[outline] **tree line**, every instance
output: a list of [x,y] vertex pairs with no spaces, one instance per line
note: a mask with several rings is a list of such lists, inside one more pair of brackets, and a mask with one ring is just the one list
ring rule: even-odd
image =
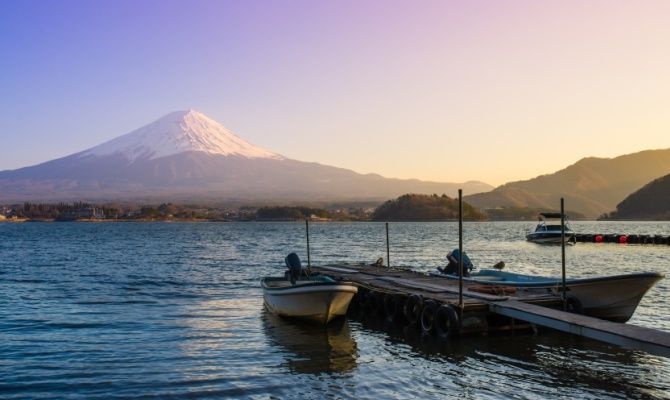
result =
[[[372,216],[372,220],[379,221],[438,221],[457,220],[459,216],[458,200],[449,197],[445,194],[440,195],[406,194],[394,200],[390,200],[384,203],[375,210]],[[470,204],[463,202],[463,220],[480,221],[486,219],[486,215],[476,209]]]
[[[147,220],[246,220],[279,221],[313,219],[351,221],[449,221],[458,219],[458,200],[444,194],[440,195],[406,194],[395,199],[387,201],[377,207],[341,207],[331,209],[323,207],[295,206],[280,205],[255,207],[247,206],[233,210],[220,207],[205,207],[194,205],[163,203],[159,205],[128,205],[110,204],[98,205],[86,202],[62,203],[55,204],[26,202],[22,205],[12,207],[12,215],[19,218],[65,220],[90,219]],[[463,201],[463,219],[471,221],[494,220],[527,220],[535,217],[539,210],[524,208],[507,208],[481,211]]]

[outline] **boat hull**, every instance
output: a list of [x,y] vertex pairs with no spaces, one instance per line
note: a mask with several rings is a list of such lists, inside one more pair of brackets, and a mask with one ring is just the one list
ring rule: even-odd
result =
[[[527,241],[540,244],[561,244],[561,233],[551,232],[535,232],[527,235],[526,237]],[[572,243],[575,241],[575,237],[574,233],[570,232],[565,232],[565,243]]]
[[273,287],[262,280],[265,307],[271,312],[284,317],[298,318],[319,324],[326,324],[336,317],[345,315],[351,300],[357,292],[357,287],[350,283],[342,282],[315,282],[292,285]]
[[[568,295],[577,298],[580,302],[584,314],[595,317],[616,322],[626,322],[631,318],[644,295],[663,276],[636,274],[629,276],[618,276],[600,279],[593,279],[581,281],[577,280],[566,285]],[[561,282],[551,288],[552,293],[562,293]]]
[[[665,276],[658,273],[636,273],[634,274],[566,280],[566,294],[575,298],[579,301],[583,314],[607,320],[618,322],[626,322],[631,318],[640,301],[649,289]],[[483,270],[477,275],[465,278],[464,282],[470,282],[482,285],[515,287],[517,291],[524,291],[532,293],[551,293],[562,295],[562,280],[555,278],[537,277],[490,270]],[[458,279],[458,276],[440,275],[452,279]]]

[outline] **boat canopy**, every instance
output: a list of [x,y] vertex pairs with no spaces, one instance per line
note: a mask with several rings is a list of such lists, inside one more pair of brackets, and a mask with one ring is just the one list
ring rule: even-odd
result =
[[[539,214],[542,217],[550,219],[554,219],[556,218],[560,219],[561,217],[561,213],[557,212],[544,212]],[[567,215],[566,216],[567,218]]]

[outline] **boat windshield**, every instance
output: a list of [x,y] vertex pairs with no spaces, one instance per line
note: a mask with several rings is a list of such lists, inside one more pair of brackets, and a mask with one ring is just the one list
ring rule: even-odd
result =
[[[534,231],[559,231],[560,233],[561,227],[561,223],[560,219],[548,218],[540,218],[539,222]],[[565,230],[570,231],[572,230],[566,215],[565,226]]]

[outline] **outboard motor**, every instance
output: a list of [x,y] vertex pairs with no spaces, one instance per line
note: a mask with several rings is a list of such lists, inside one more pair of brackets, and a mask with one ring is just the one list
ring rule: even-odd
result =
[[303,270],[300,259],[296,253],[291,253],[286,256],[285,261],[288,270],[286,274],[292,285],[296,283],[295,282],[299,279],[303,272]]
[[[442,273],[455,275],[459,274],[459,249],[454,249],[446,256],[449,262],[447,266],[442,269],[438,268]],[[469,276],[469,273],[474,267],[468,256],[464,251],[462,255],[463,267],[463,276]]]

